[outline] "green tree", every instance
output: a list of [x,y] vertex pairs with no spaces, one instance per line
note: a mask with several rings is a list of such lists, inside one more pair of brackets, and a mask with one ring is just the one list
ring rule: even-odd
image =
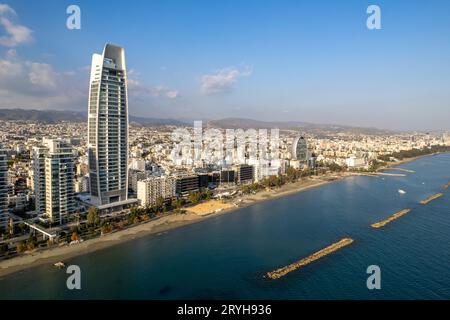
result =
[[201,193],[199,192],[193,192],[189,194],[188,198],[189,202],[194,203],[192,204],[198,203],[201,199]]
[[98,225],[100,221],[99,211],[98,208],[92,207],[90,209],[89,207],[87,218],[87,224],[94,227]]
[[370,164],[369,171],[370,171],[374,172],[383,167],[387,164],[386,163],[381,161],[373,160],[372,160]]
[[185,202],[181,199],[179,198],[174,201],[174,206],[176,210],[180,210],[184,203]]
[[293,182],[297,180],[301,177],[301,173],[300,170],[298,170],[292,167],[288,167],[286,171],[286,175],[287,179],[289,182]]
[[202,198],[206,200],[210,200],[212,198],[213,194],[213,192],[211,190],[207,189],[206,190],[202,192]]
[[164,208],[164,204],[165,202],[163,197],[158,197],[155,202],[155,208],[157,212],[162,212]]
[[330,171],[335,172],[340,172],[344,171],[345,168],[344,167],[337,164],[333,162],[334,163],[329,164],[328,167]]
[[37,242],[36,237],[30,234],[30,236],[27,241],[26,244],[27,249],[31,251],[31,250],[35,249],[35,248],[37,244]]
[[16,246],[17,252],[20,253],[24,252],[26,249],[27,248],[26,245],[25,241],[23,241],[19,242]]
[[25,233],[25,232],[27,229],[28,228],[26,224],[22,222],[22,224],[21,222],[18,226],[20,230],[20,231],[22,234]]

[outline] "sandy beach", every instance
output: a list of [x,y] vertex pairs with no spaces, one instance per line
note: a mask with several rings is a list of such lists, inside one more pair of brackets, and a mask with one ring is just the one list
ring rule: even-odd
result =
[[228,209],[233,208],[233,204],[232,204],[228,202],[217,200],[209,200],[191,207],[186,208],[186,211],[189,213],[198,215],[203,216],[208,215],[222,211]]

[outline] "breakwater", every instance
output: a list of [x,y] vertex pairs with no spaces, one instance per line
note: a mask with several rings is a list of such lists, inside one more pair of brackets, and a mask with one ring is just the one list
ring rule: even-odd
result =
[[431,196],[419,202],[421,204],[427,204],[432,201],[443,196],[443,193],[438,193],[436,194]]
[[416,172],[415,170],[411,170],[398,167],[393,167],[389,168],[382,169],[384,170],[392,170],[404,172],[410,173],[414,173]]
[[371,226],[374,228],[379,228],[383,227],[387,224],[399,218],[404,215],[408,214],[411,210],[409,209],[404,209],[394,214],[388,218],[376,223],[372,224]]
[[344,238],[339,241],[321,250],[316,252],[311,255],[291,264],[286,266],[267,273],[267,277],[271,279],[278,279],[286,275],[291,272],[296,270],[313,262],[340,249],[352,243],[354,239],[348,238]]

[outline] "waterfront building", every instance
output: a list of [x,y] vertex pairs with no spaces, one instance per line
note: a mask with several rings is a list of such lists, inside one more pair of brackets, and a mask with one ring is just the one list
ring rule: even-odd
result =
[[234,184],[235,182],[236,177],[235,176],[235,171],[233,170],[221,170],[220,175],[220,184]]
[[[221,175],[219,171],[208,172],[208,181],[207,186],[210,187],[214,188],[219,186],[220,184],[220,177]],[[200,188],[204,187],[203,186],[203,183],[200,183]]]
[[128,112],[127,81],[124,48],[107,43],[102,54],[93,54],[90,78],[88,119],[88,158],[91,199],[92,204],[98,207],[116,205],[127,202],[128,192]]
[[33,147],[32,152],[32,157],[33,179],[33,190],[35,194],[35,212],[40,215],[45,214],[46,203],[45,190],[45,157],[48,151],[47,147],[43,145]]
[[237,184],[242,184],[251,183],[254,181],[255,177],[255,173],[254,166],[245,164],[240,164],[234,168],[236,172],[237,177],[236,180]]
[[208,188],[209,184],[209,176],[211,176],[207,173],[200,173],[199,175],[198,173],[199,183],[199,188]]
[[298,136],[293,140],[292,149],[292,159],[297,160],[302,164],[307,164],[308,158],[308,149],[306,139],[302,136]]
[[57,139],[46,139],[44,138],[41,145],[34,147],[32,153],[33,180],[34,184],[35,202],[35,210],[37,214],[47,217],[53,222],[63,223],[69,214],[73,213],[75,207],[74,194],[74,161],[71,146],[63,140]]
[[183,174],[176,176],[176,192],[177,196],[182,197],[187,197],[190,193],[199,191],[199,176],[197,175]]
[[151,205],[155,205],[158,198],[162,198],[165,200],[173,198],[176,196],[176,178],[167,176],[155,177],[157,176],[153,176],[137,182],[137,197],[139,202],[141,206]]
[[49,218],[52,222],[61,223],[66,222],[68,216],[75,211],[74,188],[74,164],[72,151],[70,146],[61,140],[46,140],[48,151],[45,157],[45,216]]
[[360,168],[366,166],[367,164],[364,158],[360,157],[358,157],[355,155],[351,155],[345,160],[345,164],[350,168]]
[[3,145],[0,144],[0,228],[4,228],[7,226],[9,217],[8,214],[7,198],[8,196],[8,181],[7,174],[8,176],[7,156],[7,152],[3,149]]

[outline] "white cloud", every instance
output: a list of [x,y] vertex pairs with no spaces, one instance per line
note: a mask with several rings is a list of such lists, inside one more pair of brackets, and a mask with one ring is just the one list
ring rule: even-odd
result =
[[133,91],[137,91],[141,90],[141,85],[139,81],[132,78],[127,78],[128,90]]
[[27,27],[16,22],[17,18],[16,12],[9,6],[5,4],[0,4],[0,26],[5,30],[7,35],[0,37],[0,45],[8,47],[15,47],[21,44],[30,42],[33,40],[32,35],[32,30]]
[[54,109],[65,109],[78,108],[86,103],[87,99],[86,88],[87,82],[87,78],[84,74],[75,72],[58,72],[54,70],[52,66],[48,64],[29,61],[22,61],[16,58],[12,59],[0,59],[0,107],[6,108],[17,107],[49,108]]
[[175,90],[170,90],[166,92],[166,96],[171,99],[174,99],[178,97],[179,96],[179,92]]
[[17,53],[15,49],[8,49],[6,53],[6,57],[10,59],[12,59],[16,57]]
[[155,86],[157,87],[150,88],[150,93],[155,97],[165,97],[170,99],[174,99],[178,97],[179,96],[179,92],[177,90],[173,90],[168,88],[164,86]]
[[250,76],[252,73],[252,69],[247,66],[241,70],[234,68],[227,68],[221,69],[216,72],[212,74],[206,75],[201,76],[201,91],[205,94],[209,95],[228,91],[232,89],[234,85],[240,77]]
[[5,4],[0,4],[0,14],[10,13],[11,14],[16,15],[16,13],[9,5]]
[[[165,86],[160,85],[156,86],[150,86],[141,84],[141,82],[129,76],[127,79],[129,94],[135,96],[142,96],[149,95],[157,98],[161,98],[175,99],[179,97],[179,91],[174,89],[169,88]],[[132,71],[131,74],[135,74]],[[130,75],[130,72],[127,73]]]
[[29,63],[30,71],[28,74],[29,79],[32,84],[38,87],[49,89],[52,89],[56,87],[56,82],[59,75],[53,70],[52,66],[48,64],[38,63],[33,62]]
[[0,83],[4,83],[3,82],[7,83],[8,77],[11,78],[15,77],[21,73],[22,71],[22,67],[20,64],[7,60],[0,60]]

